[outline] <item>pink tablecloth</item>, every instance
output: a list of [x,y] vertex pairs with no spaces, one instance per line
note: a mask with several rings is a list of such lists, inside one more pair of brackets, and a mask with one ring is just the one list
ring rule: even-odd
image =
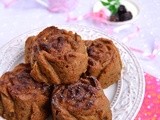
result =
[[146,73],[145,72],[146,86],[146,90],[144,100],[140,110],[136,118],[136,120],[160,120],[160,79],[158,79]]

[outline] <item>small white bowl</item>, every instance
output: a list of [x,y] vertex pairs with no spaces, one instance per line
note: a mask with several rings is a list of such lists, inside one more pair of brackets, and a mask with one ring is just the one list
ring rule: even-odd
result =
[[[111,25],[122,25],[126,24],[133,23],[138,16],[140,12],[140,10],[137,4],[131,0],[121,0],[120,3],[120,4],[125,5],[126,9],[132,13],[133,17],[131,20],[129,20],[121,22],[122,21],[118,22],[113,22],[108,20],[107,19],[105,23]],[[97,12],[103,8],[107,9],[105,10],[108,11],[107,8],[104,7],[100,1],[98,1],[98,3],[97,1],[93,7],[93,12]]]

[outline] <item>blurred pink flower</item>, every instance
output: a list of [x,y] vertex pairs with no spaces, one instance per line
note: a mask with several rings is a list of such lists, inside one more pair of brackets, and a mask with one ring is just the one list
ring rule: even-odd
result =
[[17,0],[0,0],[1,3],[4,4],[5,7],[7,8],[8,7],[16,1]]
[[85,15],[85,18],[90,18],[94,20],[99,22],[106,23],[106,22],[109,18],[109,14],[107,13],[105,9],[101,9],[100,11],[96,12],[91,12]]
[[36,2],[37,2],[48,9],[50,12],[67,12],[72,9],[77,5],[78,0],[36,0]]
[[49,4],[48,9],[52,12],[62,12],[65,11],[63,12],[68,11],[76,6],[77,2],[77,0],[48,0]]

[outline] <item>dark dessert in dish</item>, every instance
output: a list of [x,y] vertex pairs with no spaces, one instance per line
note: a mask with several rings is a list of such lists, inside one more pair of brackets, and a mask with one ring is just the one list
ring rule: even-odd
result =
[[120,5],[118,8],[118,9],[117,13],[111,15],[110,17],[110,21],[117,22],[121,22],[129,20],[133,18],[133,16],[131,12],[129,11],[127,11],[126,7],[124,5]]

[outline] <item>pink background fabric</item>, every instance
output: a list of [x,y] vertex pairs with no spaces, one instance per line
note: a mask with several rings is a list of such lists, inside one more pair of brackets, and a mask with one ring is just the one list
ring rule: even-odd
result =
[[143,103],[139,112],[136,118],[136,120],[160,120],[160,79],[156,78],[157,77],[152,76],[149,74],[145,73],[146,85],[145,95]]

